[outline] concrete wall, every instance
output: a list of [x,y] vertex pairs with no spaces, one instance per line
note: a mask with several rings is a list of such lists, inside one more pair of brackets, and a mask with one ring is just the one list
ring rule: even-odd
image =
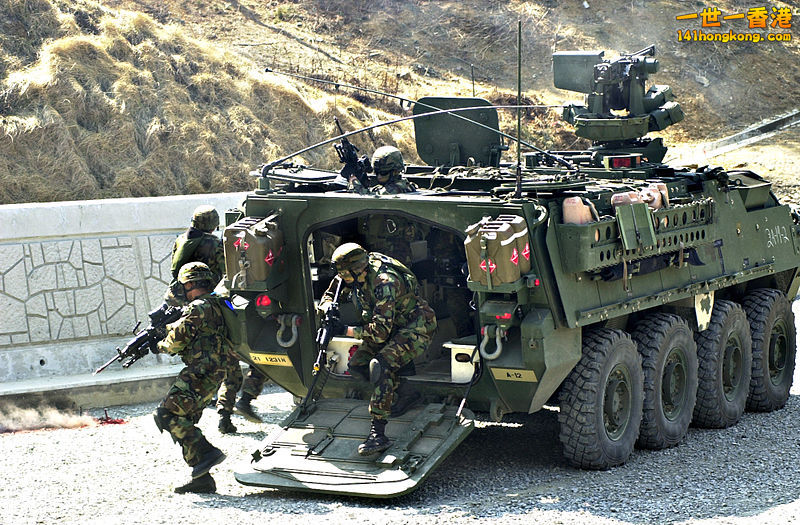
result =
[[160,305],[170,278],[171,248],[176,235],[188,227],[193,209],[200,204],[213,204],[222,216],[225,210],[239,205],[245,197],[243,193],[24,204],[0,206],[0,382],[58,375],[69,375],[90,372],[113,355],[114,347],[128,339],[137,319],[146,322],[148,311]]

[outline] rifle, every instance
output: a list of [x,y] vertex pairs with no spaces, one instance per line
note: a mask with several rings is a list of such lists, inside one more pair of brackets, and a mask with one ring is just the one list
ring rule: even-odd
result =
[[[348,181],[352,175],[359,181],[366,189],[369,185],[367,174],[373,170],[369,158],[365,155],[358,157],[358,148],[351,143],[345,135],[340,140],[340,144],[334,144],[334,147],[340,160],[344,165],[339,174]],[[340,124],[338,118],[334,117],[334,121],[339,131],[340,135],[344,135],[344,133]]]
[[182,308],[168,305],[164,302],[160,307],[148,313],[150,324],[143,330],[136,332],[142,322],[138,322],[133,330],[135,337],[126,343],[123,349],[116,348],[117,355],[97,369],[93,374],[98,374],[116,361],[122,361],[122,367],[127,368],[150,352],[157,353],[157,343],[165,337],[166,333],[165,329],[166,325],[179,319],[182,314]]
[[[308,391],[300,405],[302,414],[307,408],[307,404],[309,400],[314,401],[319,394],[313,395],[320,376],[320,372],[325,365],[327,360],[327,349],[330,342],[334,335],[335,329],[337,325],[341,325],[340,315],[338,303],[343,281],[339,276],[335,276],[338,281],[334,295],[317,332],[316,339],[316,343],[318,346],[318,354],[312,370],[313,379]],[[324,387],[324,380],[322,384],[319,388],[320,393]]]

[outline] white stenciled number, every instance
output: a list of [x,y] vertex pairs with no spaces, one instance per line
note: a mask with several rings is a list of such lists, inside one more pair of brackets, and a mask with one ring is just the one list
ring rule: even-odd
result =
[[766,230],[767,236],[767,247],[772,248],[780,244],[784,244],[789,242],[790,240],[788,236],[786,226],[776,226]]

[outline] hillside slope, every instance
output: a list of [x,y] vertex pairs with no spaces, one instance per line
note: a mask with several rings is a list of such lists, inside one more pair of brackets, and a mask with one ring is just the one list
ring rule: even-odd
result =
[[[242,190],[253,186],[246,172],[264,162],[334,135],[333,115],[349,130],[408,111],[391,98],[323,86],[262,72],[268,67],[381,90],[412,99],[433,94],[479,95],[495,102],[512,100],[516,90],[517,20],[523,21],[523,88],[527,102],[553,104],[578,99],[581,95],[553,89],[549,55],[555,50],[594,49],[633,51],[655,43],[662,68],[654,81],[671,84],[688,116],[684,122],[668,130],[669,139],[696,141],[728,134],[766,117],[794,108],[800,99],[800,47],[797,42],[678,42],[678,30],[700,28],[700,21],[677,21],[676,16],[705,7],[675,0],[537,1],[329,0],[180,2],[176,0],[8,0],[0,19],[0,202],[9,202]],[[545,147],[567,147],[574,141],[552,111],[528,111],[525,135]],[[410,124],[361,136],[355,141],[366,153],[381,143],[394,143],[414,160]],[[329,167],[338,165],[329,147],[307,153],[303,161]],[[754,5],[736,0],[722,0],[714,4],[725,14],[744,13]],[[745,30],[746,21],[726,21],[733,31]],[[505,114],[501,124],[513,132],[513,116]]]

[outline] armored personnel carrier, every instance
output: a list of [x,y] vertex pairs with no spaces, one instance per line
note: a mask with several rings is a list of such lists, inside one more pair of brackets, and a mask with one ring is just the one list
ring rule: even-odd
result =
[[[407,165],[405,175],[419,190],[398,195],[364,195],[348,192],[342,174],[280,160],[258,170],[258,187],[238,209],[227,211],[224,237],[233,337],[238,354],[297,397],[297,409],[254,455],[249,470],[235,473],[237,481],[249,485],[386,498],[412,491],[471,432],[476,411],[500,422],[505,414],[557,410],[564,457],[578,468],[603,469],[624,463],[634,448],[662,449],[680,444],[690,425],[720,428],[736,424],[744,410],[769,411],[782,407],[787,399],[795,365],[795,326],[790,304],[800,287],[800,229],[798,215],[777,200],[768,181],[749,171],[715,168],[677,169],[662,163],[666,149],[661,140],[644,137],[684,118],[668,87],[646,84],[658,67],[653,47],[606,61],[602,52],[559,52],[552,57],[555,87],[585,94],[585,103],[565,106],[564,117],[593,145],[585,151],[531,151],[512,164],[501,159],[508,145],[498,127],[497,108],[479,98],[425,97],[413,107],[417,152],[427,165]],[[438,329],[430,349],[415,361],[416,374],[401,378],[423,393],[424,403],[387,424],[392,447],[376,456],[362,457],[355,450],[370,428],[366,402],[373,387],[347,374],[347,359],[361,341],[336,336],[322,353],[315,336],[322,323],[314,308],[335,273],[329,262],[334,248],[347,241],[400,258],[417,274],[422,293],[437,313]],[[341,304],[342,321],[356,324],[353,305]],[[341,155],[348,172],[361,168],[354,156]]]

